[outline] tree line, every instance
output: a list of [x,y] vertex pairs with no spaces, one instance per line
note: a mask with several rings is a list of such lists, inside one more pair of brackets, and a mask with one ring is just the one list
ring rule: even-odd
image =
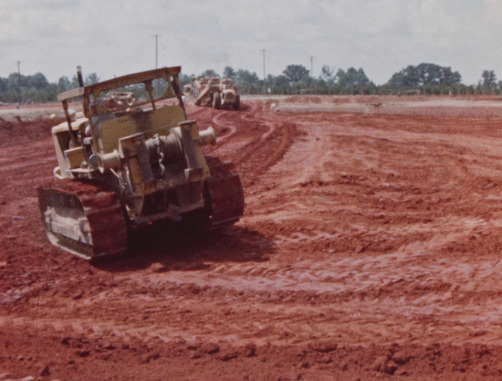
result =
[[[43,74],[39,72],[33,75],[20,75],[17,73],[12,73],[6,78],[0,77],[0,102],[11,103],[39,103],[52,102],[57,100],[57,95],[62,92],[75,88],[79,86],[77,75],[75,74],[71,80],[65,76],[61,77],[56,83],[50,83]],[[87,85],[99,82],[99,78],[96,73],[91,73],[85,77],[84,84]]]
[[[332,68],[326,65],[322,67],[321,74],[316,78],[312,77],[309,70],[305,66],[293,64],[286,67],[280,75],[275,76],[269,74],[265,79],[261,78],[254,72],[242,69],[236,70],[227,65],[220,75],[211,68],[198,75],[189,75],[181,74],[180,78],[182,86],[201,76],[230,78],[235,81],[241,94],[345,94],[349,95],[364,94],[427,94],[431,95],[448,94],[502,94],[502,81],[498,81],[494,70],[484,70],[481,74],[481,78],[476,85],[466,85],[462,83],[461,75],[449,67],[441,66],[430,63],[422,63],[416,66],[411,65],[392,75],[388,82],[382,85],[375,85],[367,76],[362,68],[339,69],[335,72]],[[78,87],[78,80],[76,75],[71,79],[65,76],[61,77],[56,83],[49,83],[45,76],[41,73],[26,76],[13,73],[6,78],[0,77],[0,102],[13,103],[39,103],[55,101],[59,93]],[[86,85],[99,82],[99,78],[96,73],[91,73],[83,80]]]
[[[463,85],[460,73],[450,68],[429,63],[422,63],[416,66],[411,65],[392,75],[388,82],[382,85],[375,85],[367,76],[362,68],[357,69],[353,67],[346,69],[339,69],[335,72],[332,68],[326,65],[322,67],[321,73],[318,78],[312,77],[306,67],[299,65],[288,65],[281,75],[276,76],[270,75],[264,80],[257,75],[246,70],[235,70],[227,65],[221,76],[233,79],[236,83],[241,93],[248,94],[259,94],[263,93],[276,94],[345,94],[349,95],[366,94],[426,94],[431,95],[450,94],[454,95],[465,94],[502,94],[502,81],[498,81],[493,70],[484,70],[481,74],[481,78],[476,85]],[[214,70],[206,70],[201,76],[219,76]],[[182,78],[187,83],[196,77],[192,75]]]

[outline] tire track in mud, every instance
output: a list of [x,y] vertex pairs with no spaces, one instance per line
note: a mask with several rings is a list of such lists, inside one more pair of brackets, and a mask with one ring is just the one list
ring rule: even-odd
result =
[[[305,187],[304,191],[300,193],[305,195],[305,199],[309,199],[311,196],[311,192],[315,192],[319,194],[319,199],[324,200],[329,199],[330,194],[318,189],[318,185],[323,184],[325,185],[327,179],[323,179],[323,176],[326,177],[328,172],[325,170],[324,165],[330,161],[330,150],[325,147],[320,149],[312,149],[312,147],[308,147],[305,151],[309,153],[311,166],[307,165],[301,160],[297,160],[302,163],[305,169],[299,168],[296,169],[289,163],[285,165],[291,172],[300,174],[296,179],[289,184],[300,183],[300,186]],[[277,274],[271,269],[269,264],[267,264],[261,278],[258,276],[260,272],[259,268],[252,266],[246,269],[242,268],[238,268],[238,265],[231,265],[222,271],[222,275],[227,275],[231,274],[236,276],[230,279],[240,285],[242,281],[242,289],[250,288],[253,284],[260,289],[266,289],[271,287],[271,284],[278,284],[286,289],[288,288],[280,279],[285,279]],[[295,291],[306,292],[314,292],[314,290],[322,290],[326,278],[320,274],[308,270],[315,267],[315,262],[306,262],[309,264],[290,272],[295,275],[290,278],[293,279],[299,279],[303,281],[313,282],[311,285],[312,289],[306,290],[300,289]],[[314,234],[311,230],[303,234],[304,240],[301,239],[302,235],[300,234],[297,239],[291,232],[286,232],[285,239],[281,241],[280,236],[276,236],[276,242],[283,242],[279,245],[287,244],[286,247],[292,247],[299,244],[303,246],[307,245],[313,241],[319,241],[319,239],[324,237],[328,241],[336,239],[336,235],[330,239],[329,234],[326,234],[325,230],[321,230],[318,235]],[[343,131],[345,135],[347,132],[345,127],[338,126],[337,124],[317,123],[320,127],[309,140],[314,141],[314,136],[318,139],[328,132],[337,139]],[[383,139],[383,142],[388,141],[390,142],[385,132],[382,130],[369,129],[365,127],[356,126],[357,128],[357,134],[354,135],[356,139],[362,140],[367,139],[378,138]],[[427,144],[427,142],[422,140],[422,143],[416,140],[416,136],[412,136],[408,133],[404,134],[398,130],[392,137],[392,143],[398,145],[402,148],[411,141],[414,141],[418,148],[422,144]],[[370,290],[381,283],[382,279],[378,278],[375,283],[366,287],[359,291],[351,290],[345,292],[351,294],[371,294]],[[349,175],[342,174],[342,178],[346,177],[347,182],[343,180],[337,184],[342,184],[346,183],[347,185],[356,184],[357,186],[358,179],[351,180]],[[326,266],[327,269],[327,273],[337,273],[338,269],[336,267],[331,268],[323,260],[321,266]],[[370,269],[370,267],[364,267],[364,274],[381,271],[381,269]],[[285,195],[282,195],[284,199],[293,200],[297,199],[298,195],[285,196],[289,193],[286,189]],[[253,278],[249,279],[249,285],[245,277],[247,272],[251,273],[260,279]],[[341,292],[342,294],[345,293],[335,288],[328,291],[337,295]],[[437,138],[432,137],[429,139],[426,133],[421,136],[427,138],[432,142],[437,143]],[[304,209],[307,213],[313,207],[315,210],[315,201],[312,206],[308,206]],[[240,159],[249,158],[245,155],[241,155],[236,157],[238,164]],[[309,121],[310,117],[306,115],[305,119],[309,122],[302,122],[314,125],[317,124]],[[277,160],[271,160],[271,164],[265,163],[264,167],[268,168]],[[298,201],[295,205],[296,209],[292,213],[298,213],[299,209]],[[366,218],[370,217],[372,212],[369,211],[364,217]],[[289,116],[280,115],[279,117],[287,120]],[[319,159],[319,152],[324,155],[324,159]],[[369,142],[369,146],[375,145],[375,140]],[[418,282],[417,288],[426,287]],[[396,234],[402,228],[396,226]],[[381,234],[389,230],[383,227]],[[276,276],[272,281],[268,278],[269,274],[272,277]],[[424,226],[424,228],[427,232],[431,227]],[[452,165],[456,164],[456,159],[452,159]],[[272,287],[273,292],[279,292],[279,290]],[[457,179],[463,175],[463,172],[457,176],[455,176]],[[377,168],[381,166],[382,162],[374,167]],[[252,143],[250,143],[250,147],[257,147]],[[423,283],[426,284],[431,279],[428,279]],[[349,237],[354,233],[348,232]],[[350,271],[354,272],[359,269],[353,269]],[[353,167],[353,165],[348,165],[349,169]],[[360,153],[355,156],[357,157],[361,157]],[[383,301],[379,298],[378,304]],[[380,232],[375,232],[376,237]],[[427,274],[421,273],[421,277]],[[266,193],[263,198],[267,199]],[[297,117],[295,115],[295,119],[302,119]],[[315,152],[318,155],[311,155]],[[262,140],[258,140],[258,145]],[[452,153],[452,157],[457,153]],[[357,280],[356,280],[355,284],[359,284]],[[255,215],[260,213],[253,212]],[[414,246],[410,245],[408,246],[411,248]],[[379,146],[377,141],[376,147]],[[332,185],[336,186],[337,182]],[[445,151],[440,149],[437,151]],[[298,192],[297,188],[294,192]],[[398,237],[395,241],[399,241]],[[290,283],[294,283],[292,279]],[[329,139],[324,141],[329,142]],[[352,156],[346,156],[351,158]],[[342,157],[342,163],[344,160]],[[300,283],[303,285],[306,283]],[[453,236],[451,239],[454,240]]]
[[[477,316],[476,292],[496,292],[492,285],[500,285],[501,265],[491,266],[481,264],[475,270],[475,276],[488,282],[483,290],[472,290],[473,269],[465,263],[450,264],[448,274],[444,273],[444,261],[431,261],[428,253],[405,252],[399,256],[395,254],[367,259],[344,259],[334,262],[304,260],[293,265],[270,264],[256,265],[243,264],[237,265],[221,264],[211,269],[209,277],[198,272],[147,276],[144,282],[135,285],[137,294],[129,294],[123,289],[101,292],[98,298],[101,302],[85,297],[78,301],[80,313],[88,317],[83,319],[54,315],[54,305],[48,309],[39,306],[39,315],[48,317],[0,318],[0,326],[37,326],[67,333],[71,331],[91,337],[113,336],[126,341],[133,339],[147,342],[153,338],[158,338],[165,342],[194,341],[197,336],[216,342],[223,341],[241,345],[250,342],[261,345],[271,340],[280,345],[333,337],[340,343],[362,345],[377,331],[379,338],[373,337],[381,344],[391,344],[402,339],[403,328],[408,332],[406,341],[430,345],[440,339],[451,340],[450,331],[455,326],[454,343],[496,342],[502,338],[501,332],[495,327],[502,317],[498,304],[486,304],[483,316]],[[129,314],[137,317],[139,311],[147,311],[151,321],[135,321],[128,323],[113,320],[114,312],[121,308],[124,298],[129,304]],[[213,318],[191,316],[183,323],[172,319],[173,310],[212,310]],[[245,315],[240,323],[233,322],[222,329],[217,321],[229,312],[233,315]],[[445,318],[434,323],[434,334],[424,336],[423,325],[430,319],[435,319],[439,314]],[[360,300],[363,305],[355,311],[357,318],[345,312],[352,310],[354,298]],[[454,299],[472,299],[472,303],[454,306]],[[413,276],[401,273],[403,266],[410,266]],[[190,296],[184,292],[188,287],[198,291]],[[95,316],[94,310],[99,303],[102,316]],[[173,288],[179,288],[175,294],[161,292]],[[428,296],[433,290],[435,295],[434,301]],[[497,286],[499,297],[502,292]]]
[[[242,346],[249,342],[261,346],[293,346],[303,353],[319,340],[329,340],[340,345],[334,353],[345,356],[343,346],[406,345],[428,346],[439,342],[461,346],[465,344],[498,345],[502,337],[502,265],[499,258],[502,245],[502,214],[499,210],[502,189],[501,120],[478,120],[474,129],[470,120],[439,119],[323,113],[316,114],[272,112],[264,102],[246,100],[242,111],[228,111],[199,108],[191,114],[203,127],[212,124],[223,134],[216,146],[203,149],[235,162],[245,184],[247,212],[238,225],[195,246],[180,244],[170,248],[159,246],[139,255],[97,269],[36,242],[28,210],[22,217],[0,225],[11,238],[4,241],[10,256],[0,257],[0,269],[11,278],[2,281],[6,291],[0,295],[0,329],[51,337],[85,336],[89,339],[162,344],[205,342]],[[48,174],[39,174],[53,151],[44,156],[38,144],[20,148],[22,155],[37,152],[10,189],[22,199],[24,183],[33,184]],[[15,176],[19,162],[14,149],[0,152],[0,162],[12,167],[3,173]],[[370,378],[380,374],[370,369],[374,358],[355,364]],[[17,237],[29,232],[31,240],[13,254]],[[425,350],[420,354],[432,367],[438,363]],[[328,354],[309,363],[314,371]],[[7,206],[17,213],[22,201]],[[403,369],[420,378],[420,371],[414,372],[404,364]],[[181,360],[189,362],[190,354],[181,354]],[[271,356],[271,366],[282,359]],[[449,362],[450,351],[441,355]],[[23,199],[34,207],[34,200]]]
[[[52,140],[47,138],[29,145],[17,145],[0,149],[0,181],[4,180],[6,184],[10,184],[14,181],[32,176],[29,169],[40,168],[41,172],[45,168],[53,167],[57,164],[56,160]],[[47,173],[50,177],[52,173],[52,168]]]
[[41,330],[52,330],[59,333],[67,333],[71,332],[75,335],[85,335],[88,339],[107,337],[115,337],[125,342],[133,340],[148,342],[155,338],[159,339],[166,343],[178,342],[182,340],[188,342],[195,342],[192,336],[188,335],[181,329],[175,330],[171,325],[168,329],[159,327],[155,328],[150,325],[142,327],[137,324],[132,324],[128,325],[121,322],[111,321],[107,321],[103,319],[97,320],[90,318],[84,319],[53,317],[40,318],[14,317],[11,316],[7,317],[0,317],[0,325],[3,329],[36,327]]
[[[11,172],[17,173],[19,170],[27,168],[33,168],[34,164],[32,161],[27,161],[19,162],[19,160],[4,159],[0,158],[0,173],[4,176],[8,176],[8,173]],[[37,160],[37,166],[46,167],[50,162],[54,168],[55,158],[50,157],[45,153],[38,153],[40,154],[31,155],[31,159]]]
[[[171,274],[170,279],[179,282],[180,287],[187,284],[218,291],[227,295],[248,290],[246,298],[253,301],[256,305],[265,303],[264,305],[281,300],[280,304],[314,302],[320,310],[329,309],[326,305],[332,303],[347,303],[348,309],[353,298],[365,298],[366,309],[358,312],[361,317],[354,322],[346,324],[345,328],[353,338],[358,337],[364,343],[364,337],[371,334],[375,325],[385,326],[386,333],[380,332],[382,342],[391,342],[399,337],[404,325],[402,316],[414,320],[414,324],[405,325],[410,333],[417,342],[421,336],[422,319],[435,314],[447,314],[452,311],[446,307],[451,301],[452,297],[448,290],[455,289],[458,285],[468,281],[468,276],[461,276],[458,284],[435,283],[435,278],[441,276],[440,271],[432,271],[431,267],[418,264],[412,266],[409,270],[418,275],[409,278],[399,273],[404,266],[417,260],[413,253],[415,249],[411,244],[408,252],[402,253],[405,260],[402,264],[394,260],[394,256],[378,255],[372,262],[367,259],[355,260],[351,258],[345,261],[351,264],[347,270],[327,258],[318,261],[301,261],[291,265],[266,263],[262,264],[223,264],[211,269],[210,274],[220,274],[216,277],[201,277],[199,273]],[[280,245],[284,248],[284,243],[291,241],[291,251],[294,245],[301,246],[320,237],[331,238],[322,230],[317,236],[310,231],[304,235],[305,243],[290,233]],[[300,179],[300,184],[306,180],[312,181],[303,194],[314,191],[319,192],[318,188],[309,188],[316,185],[316,177],[323,171],[316,171],[315,165],[307,178]],[[465,331],[464,336],[460,334],[463,325],[459,323],[457,340],[466,342],[480,340],[469,327]],[[308,333],[312,334],[312,328],[305,324],[305,329],[290,322],[291,329],[298,334],[296,339],[308,337]],[[410,297],[405,309],[401,308],[403,285],[411,294],[416,293],[417,303]],[[254,319],[258,325],[274,332],[281,324],[270,323],[271,319],[268,317],[269,323],[258,318]],[[340,330],[333,325],[325,322],[325,329],[317,325],[314,330],[321,335]],[[432,304],[427,294],[432,290],[431,285],[440,289],[445,288]],[[446,338],[449,328],[438,325],[431,340],[436,340],[443,330]],[[389,261],[396,265],[396,273],[386,271]],[[297,317],[289,316],[290,320],[309,321],[309,316]],[[313,155],[312,161],[322,163],[326,162]],[[464,309],[465,312],[475,314],[475,310]],[[361,280],[353,274],[364,274]],[[386,318],[375,319],[375,313]],[[278,340],[275,333],[268,338]],[[424,258],[430,257],[430,253],[423,253]],[[356,334],[360,329],[365,335]],[[497,311],[495,306],[489,313]],[[285,197],[293,200],[299,197]],[[241,332],[234,324],[234,330]],[[296,203],[296,213],[300,210]],[[356,285],[351,288],[347,283]],[[338,278],[332,274],[341,274]],[[485,277],[495,274],[497,270]],[[437,269],[442,269],[442,263]],[[276,236],[279,243],[280,237]]]
[[257,101],[246,101],[243,105],[243,109],[239,111],[214,110],[216,114],[211,118],[211,122],[218,131],[224,131],[224,135],[217,137],[217,142],[215,146],[206,150],[227,158],[233,162],[244,181],[250,178],[254,178],[264,172],[279,160],[293,143],[297,133],[295,124],[291,122],[283,122],[279,117],[277,121],[271,121],[263,116],[266,106]]
[[[451,265],[450,271],[445,271],[446,262],[441,262],[434,270],[413,254],[417,251],[430,258],[486,222],[477,218],[473,225],[469,218],[452,219],[449,215],[464,214],[465,193],[458,200],[448,189],[465,183],[466,176],[479,178],[479,163],[475,168],[471,163],[486,161],[484,152],[479,150],[479,145],[489,149],[487,158],[496,156],[495,143],[482,135],[474,137],[478,148],[475,152],[468,144],[473,141],[472,137],[455,136],[427,131],[412,134],[398,130],[389,135],[382,125],[370,129],[364,125],[364,118],[356,118],[350,127],[345,123],[339,125],[335,116],[323,115],[316,118],[333,119],[333,124],[316,121],[310,116],[299,114],[300,129],[310,134],[309,143],[304,151],[312,154],[310,158],[301,156],[301,144],[295,146],[296,162],[304,164],[302,169],[287,157],[262,179],[263,183],[273,183],[273,179],[283,179],[288,171],[298,176],[287,176],[280,198],[286,202],[281,205],[276,194],[269,194],[262,188],[263,194],[258,197],[267,208],[255,208],[248,224],[266,222],[274,228],[275,242],[283,249],[293,252],[298,249],[319,251],[319,238],[333,242],[341,238],[342,227],[328,214],[322,214],[334,224],[328,231],[309,215],[320,216],[319,206],[330,205],[336,209],[353,207],[340,216],[344,219],[351,214],[355,217],[345,220],[352,225],[349,231],[345,228],[347,239],[356,240],[359,234],[374,243],[380,237],[384,246],[364,245],[349,252],[349,261],[356,261],[353,254],[362,255],[367,265],[350,269],[346,282],[363,287],[358,290],[350,287],[344,292],[333,287],[328,293],[334,295],[334,299],[364,299],[364,312],[358,310],[358,314],[368,316],[359,322],[363,331],[365,325],[370,326],[371,314],[386,314],[386,325],[400,331],[399,325],[403,324],[400,314],[407,317],[416,316],[414,327],[406,325],[408,331],[413,333],[414,340],[420,341],[421,319],[442,316],[445,321],[436,322],[434,332],[446,340],[452,324],[456,326],[458,342],[483,341],[492,342],[501,336],[493,324],[501,319],[496,302],[488,311],[479,312],[477,304],[466,308],[461,299],[496,298],[500,293],[498,270],[491,271],[492,263],[484,265],[485,272],[462,272],[472,264]],[[301,268],[293,278],[321,290],[327,286],[317,282],[324,278],[321,274],[310,271],[317,267],[315,261]],[[320,246],[323,257],[316,256],[328,274],[346,274],[339,268],[331,266],[338,247]],[[384,192],[376,186],[375,175],[380,176],[384,184],[401,187],[399,191],[383,198]],[[474,334],[475,328],[463,323],[468,315],[471,323],[477,322],[494,335],[481,338]],[[331,148],[313,147],[314,137],[320,138],[326,133],[332,136]],[[417,157],[423,162],[411,163],[407,157],[412,151],[424,147],[423,156]],[[492,212],[494,217],[485,230],[500,229],[500,213]],[[472,292],[473,284],[489,282],[493,294],[489,296],[489,289]],[[334,148],[338,139],[351,136],[351,144]],[[366,225],[372,220],[372,233],[367,232],[363,224],[359,230],[353,222],[360,221]],[[383,261],[384,267],[371,267],[372,257]],[[405,260],[402,264],[393,260],[403,249]],[[375,283],[352,276],[361,272],[369,281],[376,273]],[[407,308],[402,309],[403,295],[417,294],[417,298],[406,296]],[[296,232],[294,221],[302,221],[305,228]],[[396,265],[396,272],[393,276],[384,266]],[[398,152],[403,161],[389,156],[393,150]],[[470,196],[478,199],[481,205],[486,202],[481,194]],[[391,244],[390,230],[395,228],[395,244]],[[431,157],[441,157],[439,165],[430,161]],[[336,202],[337,198],[345,201],[355,199],[345,205]],[[388,203],[395,195],[403,201]],[[358,152],[346,153],[352,146],[357,148]],[[314,193],[322,202],[312,201]],[[325,233],[331,231],[335,233],[331,238]],[[402,224],[396,224],[398,218],[403,218]],[[321,125],[324,132],[314,129]],[[411,236],[422,230],[424,234]],[[362,150],[362,141],[368,146]],[[403,185],[410,190],[405,194]],[[382,332],[380,341],[387,335]],[[321,296],[313,300],[324,300]],[[469,160],[463,160],[467,153]],[[324,152],[324,157],[317,152]]]

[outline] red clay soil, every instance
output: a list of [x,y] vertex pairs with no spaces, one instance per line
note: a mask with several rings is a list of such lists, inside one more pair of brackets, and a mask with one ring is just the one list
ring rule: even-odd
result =
[[[37,208],[36,187],[50,178],[56,162],[47,121],[0,121],[0,379],[75,380],[377,380],[501,380],[502,374],[502,103],[498,100],[436,98],[299,97],[270,99],[245,99],[241,111],[226,111],[188,105],[189,115],[203,128],[213,124],[220,140],[206,152],[234,162],[245,187],[246,209],[243,219],[222,233],[193,237],[186,231],[157,229],[132,235],[128,256],[95,266],[51,246],[45,236]],[[352,105],[343,112],[339,104]]]

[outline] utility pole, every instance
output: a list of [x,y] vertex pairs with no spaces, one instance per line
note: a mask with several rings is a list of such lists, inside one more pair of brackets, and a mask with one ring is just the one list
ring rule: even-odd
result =
[[263,79],[264,83],[263,88],[264,93],[266,93],[266,78],[265,61],[265,55],[266,49],[261,49],[263,56]]
[[152,37],[155,37],[155,67],[157,70],[158,66],[158,38],[160,35],[158,34],[156,34]]
[[311,69],[310,73],[312,78],[314,78],[313,67],[313,62],[315,57],[314,56],[310,56],[311,65]]
[[18,80],[19,98],[19,104],[23,103],[22,102],[22,98],[21,83],[21,76],[20,67],[21,61],[17,61],[18,71]]

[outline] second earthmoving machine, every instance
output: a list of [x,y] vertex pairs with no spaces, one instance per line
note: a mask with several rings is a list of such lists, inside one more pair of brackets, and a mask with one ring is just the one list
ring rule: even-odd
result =
[[240,108],[240,96],[238,93],[237,88],[233,80],[225,78],[220,80],[218,77],[211,78],[203,77],[193,81],[192,83],[184,86],[184,94],[189,98],[197,105],[206,105],[211,106],[217,109],[222,108],[231,108],[236,110]]
[[[39,187],[39,205],[47,235],[51,243],[69,252],[91,261],[124,253],[128,246],[128,234],[131,229],[147,227],[158,221],[189,221],[208,230],[221,228],[235,223],[243,215],[244,199],[240,179],[229,164],[203,154],[200,146],[216,142],[213,128],[200,132],[195,121],[187,119],[179,84],[180,67],[170,67],[132,74],[87,86],[83,85],[81,71],[78,72],[80,87],[58,95],[67,121],[51,129],[59,165],[54,170],[55,179]],[[71,112],[70,104],[79,101],[83,111],[78,118]]]

